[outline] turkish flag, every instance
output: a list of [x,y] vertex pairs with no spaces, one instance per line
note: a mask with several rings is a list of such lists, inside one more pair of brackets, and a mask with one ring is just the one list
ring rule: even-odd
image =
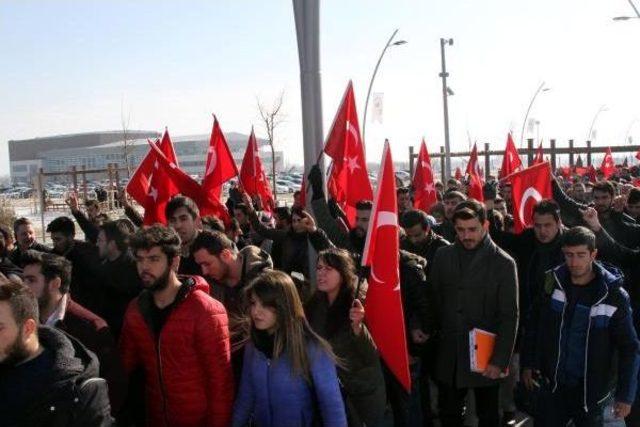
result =
[[484,202],[483,191],[483,187],[484,183],[482,177],[482,172],[479,166],[477,149],[477,145],[475,143],[471,153],[469,161],[467,165],[466,174],[469,175],[469,183],[467,192],[469,197],[481,202]]
[[165,155],[155,146],[149,141],[152,148],[155,152],[157,160],[160,166],[167,174],[173,183],[178,189],[179,193],[192,199],[198,205],[201,216],[208,215],[215,215],[227,224],[231,219],[225,205],[221,203],[219,198],[212,194],[207,194],[202,191],[201,185],[182,170],[173,162],[167,159]]
[[[156,155],[154,155],[153,173],[150,182],[147,195],[143,204],[145,210],[144,215],[144,225],[151,225],[157,223],[166,224],[165,207],[168,201],[175,195],[180,192],[169,176],[168,172],[165,168],[161,167]],[[166,129],[159,146],[159,149],[168,160],[178,166],[177,157],[167,129]]]
[[586,172],[585,176],[588,176],[590,182],[595,183],[597,179],[597,174],[595,169],[593,165],[589,165],[587,169],[587,174]]
[[460,167],[456,167],[455,174],[454,176],[456,180],[460,181],[463,177],[463,175],[461,171]]
[[370,267],[366,300],[366,323],[376,344],[381,356],[390,370],[407,391],[411,391],[411,381],[409,368],[406,335],[404,321],[399,272],[399,231],[395,179],[395,175],[388,141],[385,141],[382,162],[378,177],[378,184],[362,259],[363,265]]
[[522,162],[520,158],[513,140],[511,133],[508,134],[507,142],[501,168],[499,174],[499,179],[502,179],[515,172],[522,168]]
[[373,192],[367,171],[363,141],[361,139],[352,82],[350,80],[326,140],[324,151],[334,162],[327,182],[327,186],[331,195],[346,213],[350,223],[353,224],[355,220],[355,204],[361,200],[372,200]]
[[[144,205],[148,192],[152,174],[154,169],[155,157],[154,151],[150,149],[129,180],[126,187],[126,192],[137,202],[141,205]],[[160,140],[156,140],[153,144],[158,144]]]
[[240,171],[240,182],[244,191],[251,196],[259,196],[263,205],[263,209],[269,211],[273,211],[275,204],[271,188],[269,183],[260,158],[256,139],[253,128],[252,128],[247,147],[243,159]]
[[476,174],[479,177],[483,176],[481,172],[478,159],[477,144],[474,143],[473,149],[472,149],[465,173],[465,174],[470,175]]
[[423,138],[421,145],[412,183],[414,191],[414,207],[421,210],[428,212],[432,205],[437,204],[437,192],[435,188],[433,174],[430,157],[424,140]]
[[610,147],[608,147],[599,170],[603,172],[605,179],[608,179],[615,171],[615,165],[613,159],[612,153]]
[[536,152],[535,157],[533,161],[533,165],[539,164],[544,162],[543,153],[543,148],[542,143],[541,141]]
[[533,209],[535,204],[544,199],[548,199],[552,198],[551,176],[551,169],[548,161],[525,169],[512,175],[509,179],[512,184],[512,195],[514,218],[515,232],[520,233],[526,228],[532,227],[533,222]]
[[220,200],[223,184],[238,175],[238,170],[216,116],[214,114],[214,121],[208,151],[204,176],[202,182],[202,190],[205,197],[210,195]]

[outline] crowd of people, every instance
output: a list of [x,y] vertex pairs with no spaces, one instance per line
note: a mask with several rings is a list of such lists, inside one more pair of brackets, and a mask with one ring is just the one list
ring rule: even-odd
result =
[[[32,222],[24,217],[0,228],[0,426],[164,426],[168,427],[233,426],[463,426],[475,417],[479,426],[516,425],[517,413],[528,413],[539,426],[599,426],[608,421],[640,426],[640,403],[637,398],[640,361],[640,315],[640,189],[599,176],[597,182],[586,185],[582,177],[553,177],[553,199],[539,200],[533,209],[532,228],[514,235],[510,183],[490,179],[484,186],[483,203],[468,197],[466,184],[453,179],[436,185],[439,201],[427,212],[413,208],[411,188],[397,188],[400,245],[398,264],[412,388],[406,391],[381,358],[366,322],[367,273],[360,267],[373,201],[360,200],[352,226],[336,201],[326,198],[321,172],[316,165],[309,174],[306,208],[296,193],[293,206],[264,211],[260,202],[234,187],[226,204],[233,218],[226,223],[213,216],[202,217],[194,200],[178,194],[166,204],[167,223],[144,226],[139,212],[121,195],[125,215],[116,219],[95,201],[86,201],[84,210],[74,193],[67,200],[72,217],[60,216],[47,225],[51,246],[38,242]],[[481,373],[472,368],[469,334],[475,328],[491,333],[494,339],[489,361]],[[81,227],[85,240],[76,239],[76,226]]]

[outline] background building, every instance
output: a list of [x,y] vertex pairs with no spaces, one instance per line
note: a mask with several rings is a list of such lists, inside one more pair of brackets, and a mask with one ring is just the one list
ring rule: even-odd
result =
[[[123,136],[121,131],[56,136],[16,141],[9,141],[10,168],[12,182],[30,183],[40,167],[46,172],[59,172],[68,171],[71,167],[91,169],[106,169],[108,165],[113,163],[122,168],[126,168]],[[200,177],[204,171],[210,135],[174,136],[172,139],[180,167],[191,175]],[[147,138],[155,138],[161,136],[152,131],[127,131],[127,152],[132,172],[147,153],[149,149]],[[232,132],[224,135],[238,167],[240,167],[248,139],[248,135]],[[271,153],[266,140],[258,139],[262,160],[267,173],[271,172]],[[281,171],[285,165],[282,151],[275,151],[276,170]],[[101,179],[107,177],[93,174],[90,179]],[[62,181],[63,176],[53,180]],[[119,175],[125,178],[126,174]]]

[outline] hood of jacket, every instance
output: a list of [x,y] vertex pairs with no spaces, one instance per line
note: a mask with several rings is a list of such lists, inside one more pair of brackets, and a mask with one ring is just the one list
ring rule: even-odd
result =
[[242,273],[241,282],[244,284],[255,277],[265,269],[273,269],[273,263],[269,254],[257,246],[249,245],[239,251],[239,257],[241,258],[242,266]]

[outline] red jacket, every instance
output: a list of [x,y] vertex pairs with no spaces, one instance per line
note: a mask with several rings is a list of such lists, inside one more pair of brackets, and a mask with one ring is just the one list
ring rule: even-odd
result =
[[208,295],[208,286],[202,277],[196,276],[183,280],[183,287],[176,298],[176,302],[157,338],[153,332],[149,314],[150,304],[154,304],[151,292],[144,291],[129,304],[125,317],[120,343],[120,347],[125,371],[129,374],[139,366],[145,371],[145,393],[147,425],[155,427],[216,427],[229,426],[234,396],[234,388],[230,357],[230,345],[227,314],[222,304]]

